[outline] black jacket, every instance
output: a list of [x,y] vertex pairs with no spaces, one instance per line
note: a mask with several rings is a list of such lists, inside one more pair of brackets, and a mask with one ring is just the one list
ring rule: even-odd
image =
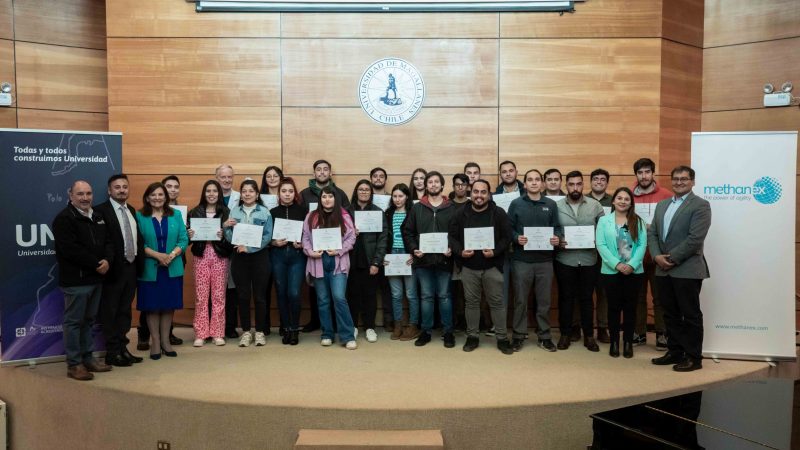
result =
[[[307,208],[310,203],[319,203],[319,196],[322,188],[317,187],[315,179],[309,179],[309,186],[302,190],[300,194]],[[350,207],[350,201],[346,193],[336,186],[334,182],[331,179],[330,184],[333,188],[334,194],[342,208],[346,209]]]
[[[102,216],[107,226],[108,233],[111,239],[113,245],[114,253],[116,257],[106,277],[107,282],[115,280],[123,270],[125,262],[124,253],[124,238],[122,234],[122,229],[111,201],[107,201],[94,206],[94,210]],[[144,240],[139,229],[138,222],[135,209],[127,203],[127,208],[133,217],[134,221],[131,225],[133,231],[137,237],[137,254],[135,262],[138,274],[143,271],[145,255],[144,248]]]
[[[225,239],[224,232],[221,241],[192,241],[190,250],[193,255],[197,257],[202,257],[206,248],[206,242],[210,242],[216,254],[223,258],[228,258],[233,252],[233,246]],[[187,213],[188,217],[187,228],[191,228],[191,218],[207,218],[205,207],[201,206],[197,206]],[[222,223],[228,220],[230,210],[223,204],[221,213],[215,214],[214,218],[220,218]]]
[[[477,213],[470,205],[460,209],[450,223],[449,234],[449,241],[451,249],[456,260],[459,264],[474,270],[485,270],[495,266],[502,273],[505,255],[508,250],[511,238],[511,229],[508,217],[504,210],[491,201],[486,210]],[[464,228],[493,227],[494,233],[494,257],[486,259],[481,251],[476,250],[471,258],[462,258],[461,254],[464,249]]]
[[[360,209],[357,204],[352,204],[348,211],[352,218],[355,226],[355,211],[378,211],[382,213],[381,215],[383,223],[382,227],[383,231],[378,233],[376,232],[359,232],[356,241],[355,246],[363,245],[367,256],[368,264],[379,268],[383,267],[383,261],[387,251],[387,239],[388,229],[386,216],[380,208],[370,202],[364,209]],[[355,248],[350,252],[351,264],[351,268],[359,266],[355,260],[356,254]]]
[[[403,229],[403,237],[407,250],[413,255],[414,251],[419,249],[419,235],[423,233],[440,232],[448,233],[449,229],[449,224],[457,209],[453,202],[445,197],[443,202],[437,207],[433,207],[428,201],[428,197],[424,196],[418,203],[413,205],[406,219]],[[448,271],[452,270],[452,259],[442,254],[426,254],[421,258],[413,257],[413,267],[433,268]]]
[[56,257],[59,267],[59,285],[63,287],[91,285],[102,283],[105,278],[95,270],[104,258],[111,265],[114,260],[114,250],[103,217],[94,210],[91,219],[83,215],[72,205],[68,204],[66,208],[59,213],[53,221],[52,228],[55,244]]

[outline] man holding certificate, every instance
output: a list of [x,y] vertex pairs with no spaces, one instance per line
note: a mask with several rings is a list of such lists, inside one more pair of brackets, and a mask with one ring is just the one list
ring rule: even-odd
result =
[[457,211],[449,226],[449,242],[454,255],[462,264],[461,280],[464,288],[467,337],[463,350],[470,353],[479,346],[479,326],[481,297],[485,294],[495,328],[497,347],[503,354],[514,354],[506,333],[506,307],[502,299],[503,285],[503,264],[510,240],[510,228],[507,215],[504,210],[491,201],[491,188],[488,181],[480,179],[473,182],[471,190],[471,202]]
[[601,204],[592,198],[583,195],[583,174],[578,171],[571,171],[566,176],[567,196],[557,202],[560,223],[564,228],[564,239],[560,244],[561,250],[556,253],[555,269],[560,293],[559,320],[561,335],[557,346],[561,351],[569,348],[574,302],[580,304],[581,322],[584,338],[584,346],[589,350],[595,352],[600,351],[593,333],[593,302],[592,295],[598,274],[597,267],[597,253],[594,241],[595,232],[594,228],[603,211]]
[[403,229],[403,237],[407,249],[411,250],[414,256],[413,267],[421,288],[422,308],[422,332],[415,342],[415,346],[423,346],[431,341],[431,331],[433,327],[434,313],[433,303],[435,297],[438,301],[443,327],[444,347],[451,348],[455,346],[452,323],[452,306],[450,292],[450,281],[452,270],[451,250],[448,244],[448,229],[456,208],[443,194],[444,177],[437,171],[427,172],[425,179],[426,195],[412,207]]

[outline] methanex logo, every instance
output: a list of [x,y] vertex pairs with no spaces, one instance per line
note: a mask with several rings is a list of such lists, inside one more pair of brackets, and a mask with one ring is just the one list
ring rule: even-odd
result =
[[731,184],[713,185],[703,187],[703,196],[708,200],[728,200],[749,201],[754,200],[760,203],[767,205],[776,203],[782,197],[782,185],[776,178],[765,176],[755,181],[752,186],[736,185]]

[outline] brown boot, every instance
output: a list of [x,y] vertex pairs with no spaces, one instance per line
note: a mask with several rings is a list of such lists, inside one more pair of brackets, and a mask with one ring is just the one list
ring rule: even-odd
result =
[[107,372],[112,371],[113,367],[94,359],[90,362],[83,364],[89,372]]
[[416,324],[412,324],[405,327],[405,328],[399,340],[404,341],[409,341],[415,339],[420,335],[420,331]]
[[67,373],[68,377],[81,381],[86,381],[94,379],[94,375],[88,371],[86,367],[82,363],[77,365],[68,367]]
[[398,324],[399,325],[395,326],[390,337],[391,340],[396,340],[400,339],[403,334],[406,327],[404,327]]

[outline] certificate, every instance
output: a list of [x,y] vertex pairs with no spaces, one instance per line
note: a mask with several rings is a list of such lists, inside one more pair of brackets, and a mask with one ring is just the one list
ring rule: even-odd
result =
[[269,194],[261,194],[260,197],[265,206],[269,209],[270,209],[274,208],[278,206],[278,197],[277,195]]
[[272,239],[277,240],[286,240],[292,242],[301,242],[302,238],[303,221],[291,220],[276,217],[273,230]]
[[635,203],[635,210],[636,214],[640,216],[644,222],[649,226],[652,222],[653,216],[655,209],[656,203]]
[[437,253],[444,254],[448,248],[448,233],[444,232],[436,232],[432,233],[421,233],[419,236],[419,250],[424,253]]
[[492,199],[498,207],[501,207],[507,213],[511,203],[515,199],[520,198],[519,192],[510,192],[512,193],[494,194],[492,195]]
[[412,266],[406,263],[411,256],[408,254],[386,254],[384,260],[389,264],[384,266],[384,270],[385,276],[412,276]]
[[464,228],[464,250],[475,250],[494,249],[494,227],[478,227],[474,228]]
[[552,196],[546,195],[547,198],[551,199],[555,202],[557,202],[565,198],[565,196]]
[[567,249],[582,249],[595,248],[595,233],[594,226],[590,225],[586,226],[565,226],[564,230]]
[[309,212],[311,212],[317,210],[318,206],[318,203],[316,202],[310,202],[309,205]]
[[221,218],[191,218],[191,228],[194,232],[192,241],[221,241],[217,234],[221,229]]
[[604,215],[610,215],[612,211],[612,208],[610,207],[603,206]]
[[385,211],[388,209],[391,203],[391,196],[384,194],[373,194],[373,204]]
[[184,225],[186,226],[187,222],[188,211],[188,207],[185,205],[170,205],[174,210],[180,211]]
[[383,232],[383,211],[355,211],[355,226],[359,233],[370,232]]
[[261,246],[263,231],[263,226],[238,223],[233,227],[232,242],[233,245],[243,245],[249,247],[253,247],[260,248]]
[[328,250],[337,250],[342,249],[342,240],[341,231],[339,227],[333,228],[318,228],[312,230],[313,251]]
[[523,227],[523,235],[527,238],[528,242],[523,247],[524,250],[540,251],[544,250],[546,251],[553,250],[554,246],[550,243],[550,239],[554,236],[554,227]]

